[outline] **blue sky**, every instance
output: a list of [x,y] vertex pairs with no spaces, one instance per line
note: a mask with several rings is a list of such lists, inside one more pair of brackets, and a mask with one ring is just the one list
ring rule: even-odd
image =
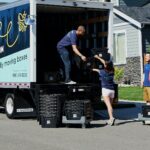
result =
[[12,2],[17,0],[0,0],[0,2]]

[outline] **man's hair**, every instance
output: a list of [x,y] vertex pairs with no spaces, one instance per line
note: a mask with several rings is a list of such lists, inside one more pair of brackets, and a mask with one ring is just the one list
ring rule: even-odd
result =
[[146,52],[145,55],[149,54],[150,56],[150,52]]
[[85,33],[85,27],[81,25],[79,26],[78,26],[77,30],[80,31],[84,31]]

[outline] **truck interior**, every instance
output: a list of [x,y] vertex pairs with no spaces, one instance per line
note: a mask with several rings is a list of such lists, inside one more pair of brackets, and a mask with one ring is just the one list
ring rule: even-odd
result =
[[[76,30],[79,25],[85,26],[86,34],[79,42],[80,51],[87,57],[90,63],[92,56],[91,49],[96,48],[100,48],[102,49],[107,47],[108,29],[108,19],[109,11],[100,9],[82,8],[74,7],[54,6],[37,4],[37,9],[37,82],[40,83],[58,82],[63,81],[64,77],[57,74],[59,72],[60,74],[60,68],[63,68],[63,64],[57,50],[56,46],[59,41],[65,34],[71,30]],[[88,62],[84,63],[81,61],[79,57],[75,57],[76,63],[72,63],[72,70],[71,75],[73,80],[82,83],[90,83],[97,82],[98,78],[97,74],[92,72],[90,68],[91,63],[88,66]],[[58,76],[52,80],[50,77],[53,76]],[[73,52],[72,54],[70,49],[71,56],[74,57]]]

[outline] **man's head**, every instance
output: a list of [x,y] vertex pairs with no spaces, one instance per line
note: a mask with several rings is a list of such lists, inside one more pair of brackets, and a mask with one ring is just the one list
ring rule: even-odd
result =
[[85,32],[85,30],[84,26],[80,25],[80,27],[79,25],[76,31],[77,36],[82,37],[80,36],[84,36]]
[[146,62],[150,62],[150,53],[146,53],[145,56],[145,60]]

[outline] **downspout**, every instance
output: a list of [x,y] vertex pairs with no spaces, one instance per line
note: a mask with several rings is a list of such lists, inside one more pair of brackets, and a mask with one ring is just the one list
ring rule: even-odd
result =
[[110,10],[109,15],[109,17],[108,28],[109,26],[108,31],[108,43],[107,41],[108,48],[110,53],[113,54],[113,6]]
[[[36,82],[37,78],[36,80],[36,18],[35,19],[35,23],[31,26],[30,27],[30,82]],[[30,4],[30,14],[31,16],[35,16],[36,17],[36,1],[34,0],[29,0]]]
[[141,82],[143,79],[143,64],[144,66],[143,62],[144,64],[143,57],[143,52],[142,39],[143,38],[142,35],[142,30],[145,26],[145,24],[141,24],[141,28],[139,28],[139,50],[140,56],[140,60],[141,64],[140,62],[141,66]]

